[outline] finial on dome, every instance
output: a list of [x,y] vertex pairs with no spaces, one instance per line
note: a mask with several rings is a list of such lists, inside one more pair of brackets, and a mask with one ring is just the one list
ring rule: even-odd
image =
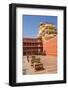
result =
[[40,22],[40,25],[44,25],[46,23]]

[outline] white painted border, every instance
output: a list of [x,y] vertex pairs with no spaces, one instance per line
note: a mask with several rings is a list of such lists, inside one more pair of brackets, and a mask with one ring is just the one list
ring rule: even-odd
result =
[[[50,81],[59,80],[63,80],[63,10],[53,10],[45,9],[47,10],[41,9],[35,9],[21,8],[17,8],[16,11],[16,16],[17,14],[16,19],[16,82],[19,83],[28,82],[32,82],[36,81],[34,82],[39,81]],[[58,66],[57,70],[58,68],[58,73],[56,74],[46,74],[40,75],[42,74],[38,75],[22,75],[22,36],[23,38],[22,33],[22,26],[23,24],[22,19],[23,21],[22,16],[23,14],[36,15],[42,15],[57,16],[58,18],[58,29],[57,44],[58,50],[57,51],[58,57],[57,58],[58,62]]]

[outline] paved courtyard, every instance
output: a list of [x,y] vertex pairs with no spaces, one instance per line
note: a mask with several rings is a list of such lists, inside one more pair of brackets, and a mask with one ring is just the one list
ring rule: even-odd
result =
[[40,58],[40,62],[43,64],[44,70],[42,70],[36,71],[34,67],[31,66],[31,62],[32,56],[29,56],[29,61],[27,60],[27,56],[23,56],[23,61],[22,70],[24,75],[28,75],[37,74],[47,74],[51,73],[49,74],[57,73],[57,57],[55,56],[46,55],[48,56],[37,55],[39,56],[35,55],[36,58],[40,57],[38,58]]

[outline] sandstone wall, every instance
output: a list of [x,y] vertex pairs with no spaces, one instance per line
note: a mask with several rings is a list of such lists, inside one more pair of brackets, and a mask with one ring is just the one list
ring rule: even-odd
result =
[[43,51],[46,51],[46,54],[49,55],[53,55],[57,56],[57,36],[48,40],[44,40],[43,38]]

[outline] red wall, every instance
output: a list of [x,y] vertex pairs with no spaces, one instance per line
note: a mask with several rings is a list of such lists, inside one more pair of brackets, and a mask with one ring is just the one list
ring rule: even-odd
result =
[[46,51],[46,54],[49,55],[55,55],[56,57],[57,53],[57,37],[53,37],[55,38],[52,38],[48,40],[43,40],[43,51]]

